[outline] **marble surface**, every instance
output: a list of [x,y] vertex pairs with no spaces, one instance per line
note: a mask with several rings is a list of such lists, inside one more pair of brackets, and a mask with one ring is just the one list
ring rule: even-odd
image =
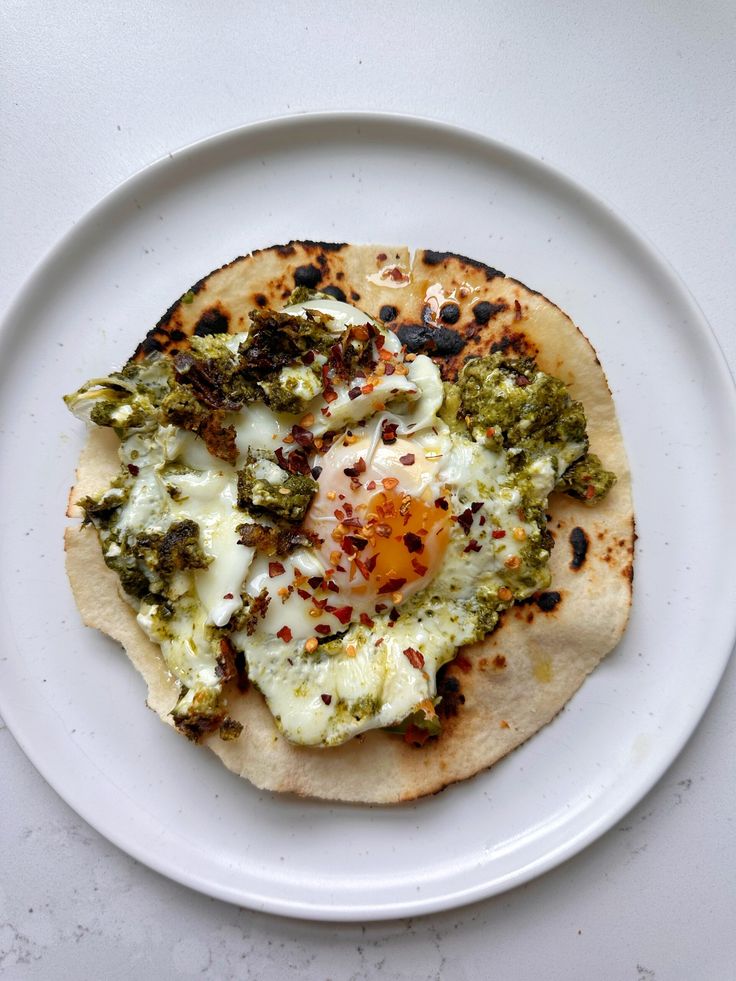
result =
[[[736,182],[733,161],[736,15],[730,2],[546,4],[540,2],[387,4],[175,2],[113,4],[11,0],[3,5],[0,55],[4,110],[0,124],[0,200],[5,228],[0,245],[0,303],[3,309],[37,260],[86,210],[122,179],[169,150],[228,127],[287,112],[337,108],[395,110],[438,117],[485,132],[553,163],[598,193],[649,236],[683,276],[713,327],[733,370],[736,366],[736,280],[732,268]],[[0,721],[0,976],[11,979],[163,977],[348,979],[605,978],[639,981],[732,977],[735,959],[733,871],[736,861],[734,757],[736,702],[733,662],[698,730],[672,768],[621,824],[567,864],[508,894],[450,913],[365,926],[313,924],[252,913],[196,894],[142,867],[91,830],[45,785]]]

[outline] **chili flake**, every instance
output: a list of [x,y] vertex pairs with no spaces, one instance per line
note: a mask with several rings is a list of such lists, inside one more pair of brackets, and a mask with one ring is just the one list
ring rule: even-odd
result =
[[409,553],[420,553],[424,550],[424,545],[421,538],[416,534],[412,532],[409,532],[403,535],[403,541]]
[[411,665],[417,669],[424,668],[425,660],[421,652],[412,647],[409,647],[403,650],[403,654],[407,657]]

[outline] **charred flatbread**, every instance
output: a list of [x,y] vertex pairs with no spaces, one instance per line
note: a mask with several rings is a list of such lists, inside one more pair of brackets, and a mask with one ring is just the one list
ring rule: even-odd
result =
[[[280,731],[261,693],[233,670],[227,684],[228,727],[238,738],[223,738],[222,730],[204,734],[199,741],[214,751],[228,767],[260,788],[334,800],[383,803],[413,800],[482,771],[541,729],[557,714],[622,635],[629,615],[633,574],[634,529],[630,474],[611,394],[594,349],[568,316],[543,296],[486,264],[451,253],[419,250],[412,259],[406,247],[296,242],[251,253],[210,274],[181,296],[139,345],[133,358],[185,357],[193,339],[248,332],[253,312],[282,309],[298,286],[354,305],[394,332],[409,355],[429,355],[447,383],[455,382],[468,361],[492,355],[533,360],[540,370],[561,379],[585,410],[590,448],[618,478],[608,493],[591,508],[585,497],[585,481],[578,499],[556,491],[549,499],[547,529],[552,538],[549,585],[506,609],[490,635],[459,650],[455,658],[439,670],[437,686],[440,735],[417,745],[397,734],[373,728],[329,749],[294,744]],[[118,575],[105,564],[94,525],[70,526],[65,536],[68,575],[83,621],[119,641],[149,686],[148,703],[169,725],[182,688],[164,663],[160,647],[141,630],[134,607],[123,596]],[[117,438],[110,428],[95,428],[82,454],[70,500],[69,515],[82,516],[79,502],[100,495],[120,469]]]

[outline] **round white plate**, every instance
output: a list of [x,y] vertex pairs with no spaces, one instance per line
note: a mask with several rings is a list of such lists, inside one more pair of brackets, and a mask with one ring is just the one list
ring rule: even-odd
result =
[[[365,920],[448,908],[510,888],[561,862],[611,827],[658,779],[693,730],[721,675],[733,642],[735,578],[732,508],[736,436],[733,386],[708,328],[682,285],[653,249],[595,198],[547,166],[484,138],[437,123],[391,116],[340,114],[289,118],[247,127],[179,151],[129,180],[85,217],[33,274],[11,311],[0,338],[2,496],[0,710],[26,753],[61,796],[100,832],[144,863],[205,893],[257,909],[314,918]],[[598,350],[618,407],[633,470],[639,536],[633,617],[626,636],[552,725],[490,771],[417,804],[391,808],[334,806],[259,792],[160,723],[144,704],[144,685],[115,644],[81,625],[62,569],[63,510],[84,433],[61,403],[61,395],[124,360],[173,299],[209,270],[251,249],[293,239],[393,243],[455,251],[486,261],[546,294],[573,316]]]

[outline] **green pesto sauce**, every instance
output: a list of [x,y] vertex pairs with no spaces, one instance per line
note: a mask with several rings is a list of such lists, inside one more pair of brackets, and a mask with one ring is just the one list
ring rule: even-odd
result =
[[[298,415],[303,413],[308,405],[314,397],[314,393],[303,394],[298,390],[300,386],[299,380],[294,377],[284,377],[278,373],[272,377],[262,380],[259,384],[263,397],[268,405],[276,411]],[[314,375],[315,379],[319,379],[319,373],[309,368],[309,373]]]
[[504,446],[522,448],[529,455],[536,456],[541,448],[548,453],[550,444],[561,443],[576,443],[586,441],[584,412],[581,404],[572,399],[563,381],[541,371],[531,358],[509,359],[498,353],[469,361],[460,374],[459,385],[462,411],[472,417],[473,423],[485,429],[492,428],[500,431]]
[[275,517],[292,522],[299,522],[303,521],[313,496],[318,491],[318,483],[309,475],[291,474],[281,483],[272,483],[255,475],[258,462],[250,462],[238,472],[238,507],[244,510],[253,509],[257,512],[265,510]]
[[[501,352],[472,360],[464,367],[448,402],[457,420],[463,418],[475,437],[483,439],[490,448],[505,449],[515,483],[521,491],[527,508],[538,506],[539,495],[534,486],[534,463],[545,457],[551,457],[557,476],[555,488],[581,500],[594,503],[603,498],[615,483],[616,475],[605,469],[597,455],[587,453],[588,441],[585,412],[582,404],[572,398],[566,386],[561,380],[542,371],[531,358],[507,358]],[[544,516],[541,512],[539,519],[540,534],[544,525]]]
[[557,488],[572,497],[591,505],[595,504],[605,496],[616,482],[616,475],[610,471],[606,470],[598,456],[592,453],[588,453],[569,467],[562,476]]

